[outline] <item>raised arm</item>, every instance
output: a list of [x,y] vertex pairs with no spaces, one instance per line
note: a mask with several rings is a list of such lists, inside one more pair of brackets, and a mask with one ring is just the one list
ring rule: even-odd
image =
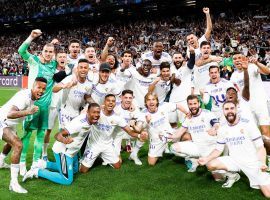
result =
[[244,74],[244,86],[242,92],[242,96],[245,100],[249,101],[250,99],[250,93],[249,80],[248,65],[248,59],[245,57],[243,57],[242,60],[242,66]]
[[206,21],[207,25],[206,29],[205,34],[206,39],[209,41],[211,37],[212,26],[211,15],[210,17],[210,12],[209,8],[205,7],[204,9],[203,7],[203,12],[205,13],[206,17]]
[[32,31],[28,38],[24,41],[20,47],[19,46],[18,52],[22,57],[25,61],[27,61],[31,55],[27,50],[30,45],[30,44],[35,38],[39,37],[42,33],[39,29],[34,29],[36,30],[32,30]]
[[101,54],[101,62],[105,62],[109,52],[109,48],[113,46],[114,42],[115,41],[113,37],[109,37],[103,50]]

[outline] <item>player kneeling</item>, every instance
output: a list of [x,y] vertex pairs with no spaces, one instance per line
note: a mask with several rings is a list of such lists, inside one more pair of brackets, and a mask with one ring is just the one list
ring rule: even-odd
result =
[[207,155],[215,149],[216,143],[216,132],[219,125],[218,120],[214,114],[207,110],[201,109],[198,97],[195,95],[189,95],[187,98],[188,107],[190,111],[191,117],[186,119],[183,123],[181,128],[176,131],[174,135],[161,135],[161,139],[166,139],[180,139],[185,132],[189,132],[193,141],[183,141],[172,144],[171,150],[176,156],[180,156],[185,158],[191,160],[192,165],[188,172],[195,172],[198,165],[197,160],[199,157]]
[[[270,175],[264,171],[268,168],[265,163],[266,159],[266,153],[260,131],[255,125],[248,120],[241,117],[237,114],[236,104],[232,102],[228,101],[223,104],[223,112],[226,118],[227,123],[220,127],[218,131],[218,137],[216,149],[211,152],[207,157],[201,157],[198,161],[200,165],[206,165],[210,171],[217,170],[227,170],[228,181],[222,187],[230,187],[241,177],[236,172],[241,170],[248,178],[250,182],[250,187],[257,189],[261,189],[262,193],[267,197],[270,198]],[[219,157],[222,153],[226,144],[229,150],[229,156],[223,156]]]
[[[53,182],[65,185],[70,185],[73,181],[73,174],[79,171],[78,153],[85,140],[90,132],[90,127],[94,124],[99,120],[100,114],[100,106],[95,103],[90,103],[86,114],[82,114],[77,117],[73,120],[60,132],[55,135],[55,139],[57,140],[54,144],[53,149],[54,155],[56,162],[47,162],[43,160],[39,160],[38,164],[38,168],[31,169],[24,175],[23,181],[27,180],[25,179],[36,177],[36,178],[41,177],[49,180]],[[56,171],[54,172],[48,170],[50,170]]]

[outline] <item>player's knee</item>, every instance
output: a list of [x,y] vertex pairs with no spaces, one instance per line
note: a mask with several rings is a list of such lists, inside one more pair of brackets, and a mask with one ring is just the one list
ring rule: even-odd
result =
[[188,141],[192,140],[190,133],[186,133],[188,132],[184,133],[182,137],[181,136],[181,141]]
[[156,164],[157,160],[156,158],[148,157],[148,165],[153,166]]
[[209,171],[213,171],[217,169],[217,166],[215,162],[211,162],[210,160],[210,162],[206,164],[207,168]]

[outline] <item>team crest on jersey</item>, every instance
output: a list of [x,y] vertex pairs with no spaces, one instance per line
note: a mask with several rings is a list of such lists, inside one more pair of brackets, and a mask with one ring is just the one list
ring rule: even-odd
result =
[[240,129],[240,133],[244,134],[244,129]]
[[161,115],[164,115],[164,112],[161,112]]
[[202,118],[201,121],[202,122],[204,123],[204,118]]
[[105,90],[107,93],[109,89],[107,88],[105,88]]

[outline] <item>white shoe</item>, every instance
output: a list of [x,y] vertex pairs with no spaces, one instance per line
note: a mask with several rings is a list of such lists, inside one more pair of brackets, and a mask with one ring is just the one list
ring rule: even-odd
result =
[[39,159],[37,163],[37,166],[36,167],[41,169],[45,169],[47,166],[47,162],[45,160],[41,159]]
[[139,160],[138,156],[132,153],[131,153],[129,157],[129,160],[133,160],[134,161],[136,165],[142,165],[142,163],[140,159]]
[[10,168],[10,165],[4,162],[0,162],[0,169],[6,169]]
[[23,176],[27,173],[26,164],[25,162],[20,162],[20,175]]
[[222,185],[222,188],[228,188],[232,187],[234,183],[238,181],[240,179],[240,175],[237,173],[236,173],[232,176],[228,177],[227,181]]
[[24,176],[22,181],[24,182],[28,179],[31,178],[32,180],[33,177],[38,178],[38,168],[33,168],[35,169],[30,169]]
[[196,172],[196,170],[199,165],[196,159],[188,158],[190,159],[185,160],[185,162],[187,165],[188,166],[188,164],[186,163],[190,162],[190,167],[189,165],[187,173],[188,172],[192,173]]
[[16,192],[17,193],[28,193],[27,190],[26,190],[16,181],[11,181],[9,186],[9,190],[12,191]]
[[103,166],[107,166],[109,164],[107,162],[103,161],[102,164]]

